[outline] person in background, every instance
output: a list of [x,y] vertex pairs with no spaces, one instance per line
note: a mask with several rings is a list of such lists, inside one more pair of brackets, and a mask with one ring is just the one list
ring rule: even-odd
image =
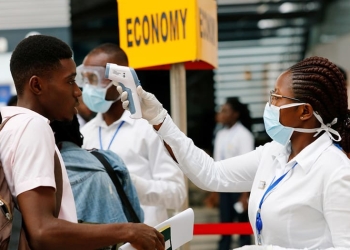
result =
[[[247,106],[239,101],[239,97],[229,97],[221,107],[220,113],[221,121],[224,127],[216,133],[214,145],[214,153],[213,157],[215,161],[220,161],[249,152],[254,150],[254,137],[251,131],[251,126],[252,124],[249,110]],[[220,222],[226,223],[235,221],[244,222],[248,222],[248,201],[249,193],[245,192],[246,193],[219,193],[219,200]],[[231,244],[232,239],[231,235],[223,235],[220,240],[218,250],[225,250],[232,249]],[[240,235],[238,244],[242,246],[251,244],[251,235]]]
[[213,138],[212,143],[214,147],[215,141],[215,139],[217,134],[220,130],[224,128],[224,126],[222,117],[221,106],[219,111],[215,113],[215,126],[213,132]]
[[167,209],[172,210],[180,210],[187,196],[183,173],[181,171],[166,151],[163,142],[154,132],[153,128],[144,119],[130,119],[130,111],[124,111],[120,100],[120,96],[113,82],[105,78],[105,67],[107,63],[112,63],[124,66],[128,66],[128,59],[126,54],[119,46],[109,43],[98,46],[88,53],[84,59],[83,64],[77,67],[77,79],[81,79],[81,83],[83,100],[89,109],[97,113],[96,117],[87,123],[81,130],[84,137],[83,148],[88,149],[94,148],[111,150],[119,155],[125,163],[130,173],[133,182],[136,188],[145,217],[145,223],[154,227],[168,218]]
[[[72,122],[66,122],[52,121],[50,125],[54,133],[56,144],[59,149],[66,167],[75,200],[78,220],[90,223],[113,223],[132,222],[133,220],[127,208],[123,205],[119,196],[117,190],[102,163],[93,155],[88,151],[82,148],[83,137],[80,132],[78,118],[74,116]],[[140,221],[143,222],[143,212],[140,205],[135,188],[132,183],[127,169],[121,158],[110,150],[97,150],[97,152],[103,155],[113,168],[114,172],[118,177],[125,193]]]
[[[178,163],[178,165],[197,186],[206,190],[220,192],[250,192],[249,205],[249,219],[254,232],[256,245],[250,245],[238,248],[244,250],[323,249],[336,249],[341,250],[350,249],[350,191],[350,161],[346,156],[333,142],[338,142],[346,153],[350,153],[350,111],[348,107],[347,91],[343,75],[337,66],[326,58],[318,57],[309,57],[295,64],[282,73],[277,79],[274,88],[270,92],[269,99],[265,106],[263,116],[266,131],[273,141],[265,144],[248,153],[220,161],[214,161],[210,156],[194,145],[193,141],[181,132],[156,97],[138,85],[137,89],[142,109],[142,117],[150,123],[165,142],[169,152]],[[123,108],[128,109],[127,93],[118,85],[117,90],[122,96]]]
[[84,224],[78,223],[73,195],[64,163],[56,146],[53,133],[49,123],[55,120],[62,121],[71,121],[77,113],[78,98],[82,93],[75,82],[76,72],[76,66],[72,58],[72,50],[66,43],[52,36],[34,35],[26,38],[20,42],[12,53],[10,61],[10,68],[18,96],[17,106],[1,107],[1,117],[7,121],[0,134],[0,158],[9,188],[22,215],[26,233],[25,238],[29,241],[23,247],[34,249],[98,249],[107,246],[125,242],[130,242],[136,249],[163,250],[165,245],[163,236],[157,230],[141,223]]

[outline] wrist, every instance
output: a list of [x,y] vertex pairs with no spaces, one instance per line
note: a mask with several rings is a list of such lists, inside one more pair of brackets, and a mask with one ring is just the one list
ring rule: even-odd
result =
[[126,231],[125,237],[126,235],[125,239],[122,240],[125,242],[129,242],[134,241],[137,236],[137,232],[135,231],[135,227],[134,223],[126,223],[127,233]]
[[160,129],[163,123],[166,118],[166,115],[163,120],[160,124],[154,125],[153,124],[153,128],[157,131]]
[[153,127],[157,132],[159,130],[163,123],[164,122],[161,123],[157,125],[153,125]]

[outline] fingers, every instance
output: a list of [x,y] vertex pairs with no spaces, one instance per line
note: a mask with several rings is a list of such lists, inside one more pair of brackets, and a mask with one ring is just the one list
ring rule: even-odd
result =
[[153,97],[154,95],[150,93],[145,91],[145,89],[144,91],[141,85],[137,87],[137,92],[139,96],[143,99],[149,100],[153,99]]
[[129,101],[127,100],[128,96],[128,94],[125,90],[124,92],[121,86],[117,86],[117,91],[119,92],[121,99],[123,109],[128,110],[129,110],[128,105],[129,107]]
[[119,93],[121,95],[123,91],[121,86],[117,86],[117,88],[116,86],[117,90]]
[[156,230],[155,230],[157,238],[158,238],[158,241],[156,241],[156,249],[159,250],[164,250],[165,248],[165,244],[164,237],[161,233]]
[[144,93],[142,92],[145,92],[140,84],[136,89],[138,95],[140,96]]
[[121,97],[121,101],[123,102],[127,100],[128,94],[125,90],[124,92],[121,86],[117,86],[117,90],[119,93]]
[[128,96],[128,92],[125,91],[121,93],[121,100],[122,102],[127,101]]
[[124,109],[128,110],[129,108],[128,109],[129,103],[129,102],[127,99],[126,101],[122,101],[122,105],[123,109]]
[[[138,95],[143,98],[146,98],[149,94],[148,92],[144,91],[141,85],[139,85],[136,89]],[[123,90],[121,86],[117,86],[117,90],[122,97],[121,98],[122,101],[125,101],[127,98],[127,92]],[[123,96],[124,94],[124,98]]]
[[135,249],[152,250],[164,250],[165,248],[164,236],[155,229],[145,225],[146,224],[144,224],[137,225],[138,227],[137,233],[134,235],[138,235],[135,240],[130,242]]

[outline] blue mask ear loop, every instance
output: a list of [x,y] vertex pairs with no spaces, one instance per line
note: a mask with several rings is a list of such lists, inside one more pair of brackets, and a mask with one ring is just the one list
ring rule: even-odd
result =
[[262,245],[261,233],[263,226],[262,220],[261,217],[261,208],[264,201],[266,195],[279,184],[279,183],[289,172],[291,170],[297,165],[297,161],[292,167],[292,168],[287,171],[286,173],[281,176],[275,181],[274,182],[274,178],[271,183],[265,192],[259,204],[259,207],[256,216],[256,229],[257,233],[258,245]]

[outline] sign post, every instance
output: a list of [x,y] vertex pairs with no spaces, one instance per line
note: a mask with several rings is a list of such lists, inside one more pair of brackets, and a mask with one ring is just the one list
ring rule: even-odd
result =
[[187,115],[186,102],[187,104],[186,97],[186,74],[185,67],[183,63],[176,63],[172,65],[170,71],[170,75],[171,109],[171,114],[172,118],[177,125],[183,133],[187,134]]
[[[181,0],[173,1],[151,0],[147,1],[141,0],[118,0],[118,15],[120,46],[128,55],[129,65],[135,69],[152,70],[160,70],[158,69],[170,70],[171,108],[171,116],[182,132],[187,133],[186,81],[186,70],[215,69],[217,66],[218,29],[217,31],[217,6],[215,0]],[[188,199],[184,207],[188,208]]]
[[213,69],[217,67],[217,8],[215,0],[181,0],[173,1],[151,0],[147,1],[137,0],[118,0],[118,15],[120,46],[128,55],[130,66],[136,69],[164,69],[169,70],[172,64],[177,63],[184,63],[186,69]]

